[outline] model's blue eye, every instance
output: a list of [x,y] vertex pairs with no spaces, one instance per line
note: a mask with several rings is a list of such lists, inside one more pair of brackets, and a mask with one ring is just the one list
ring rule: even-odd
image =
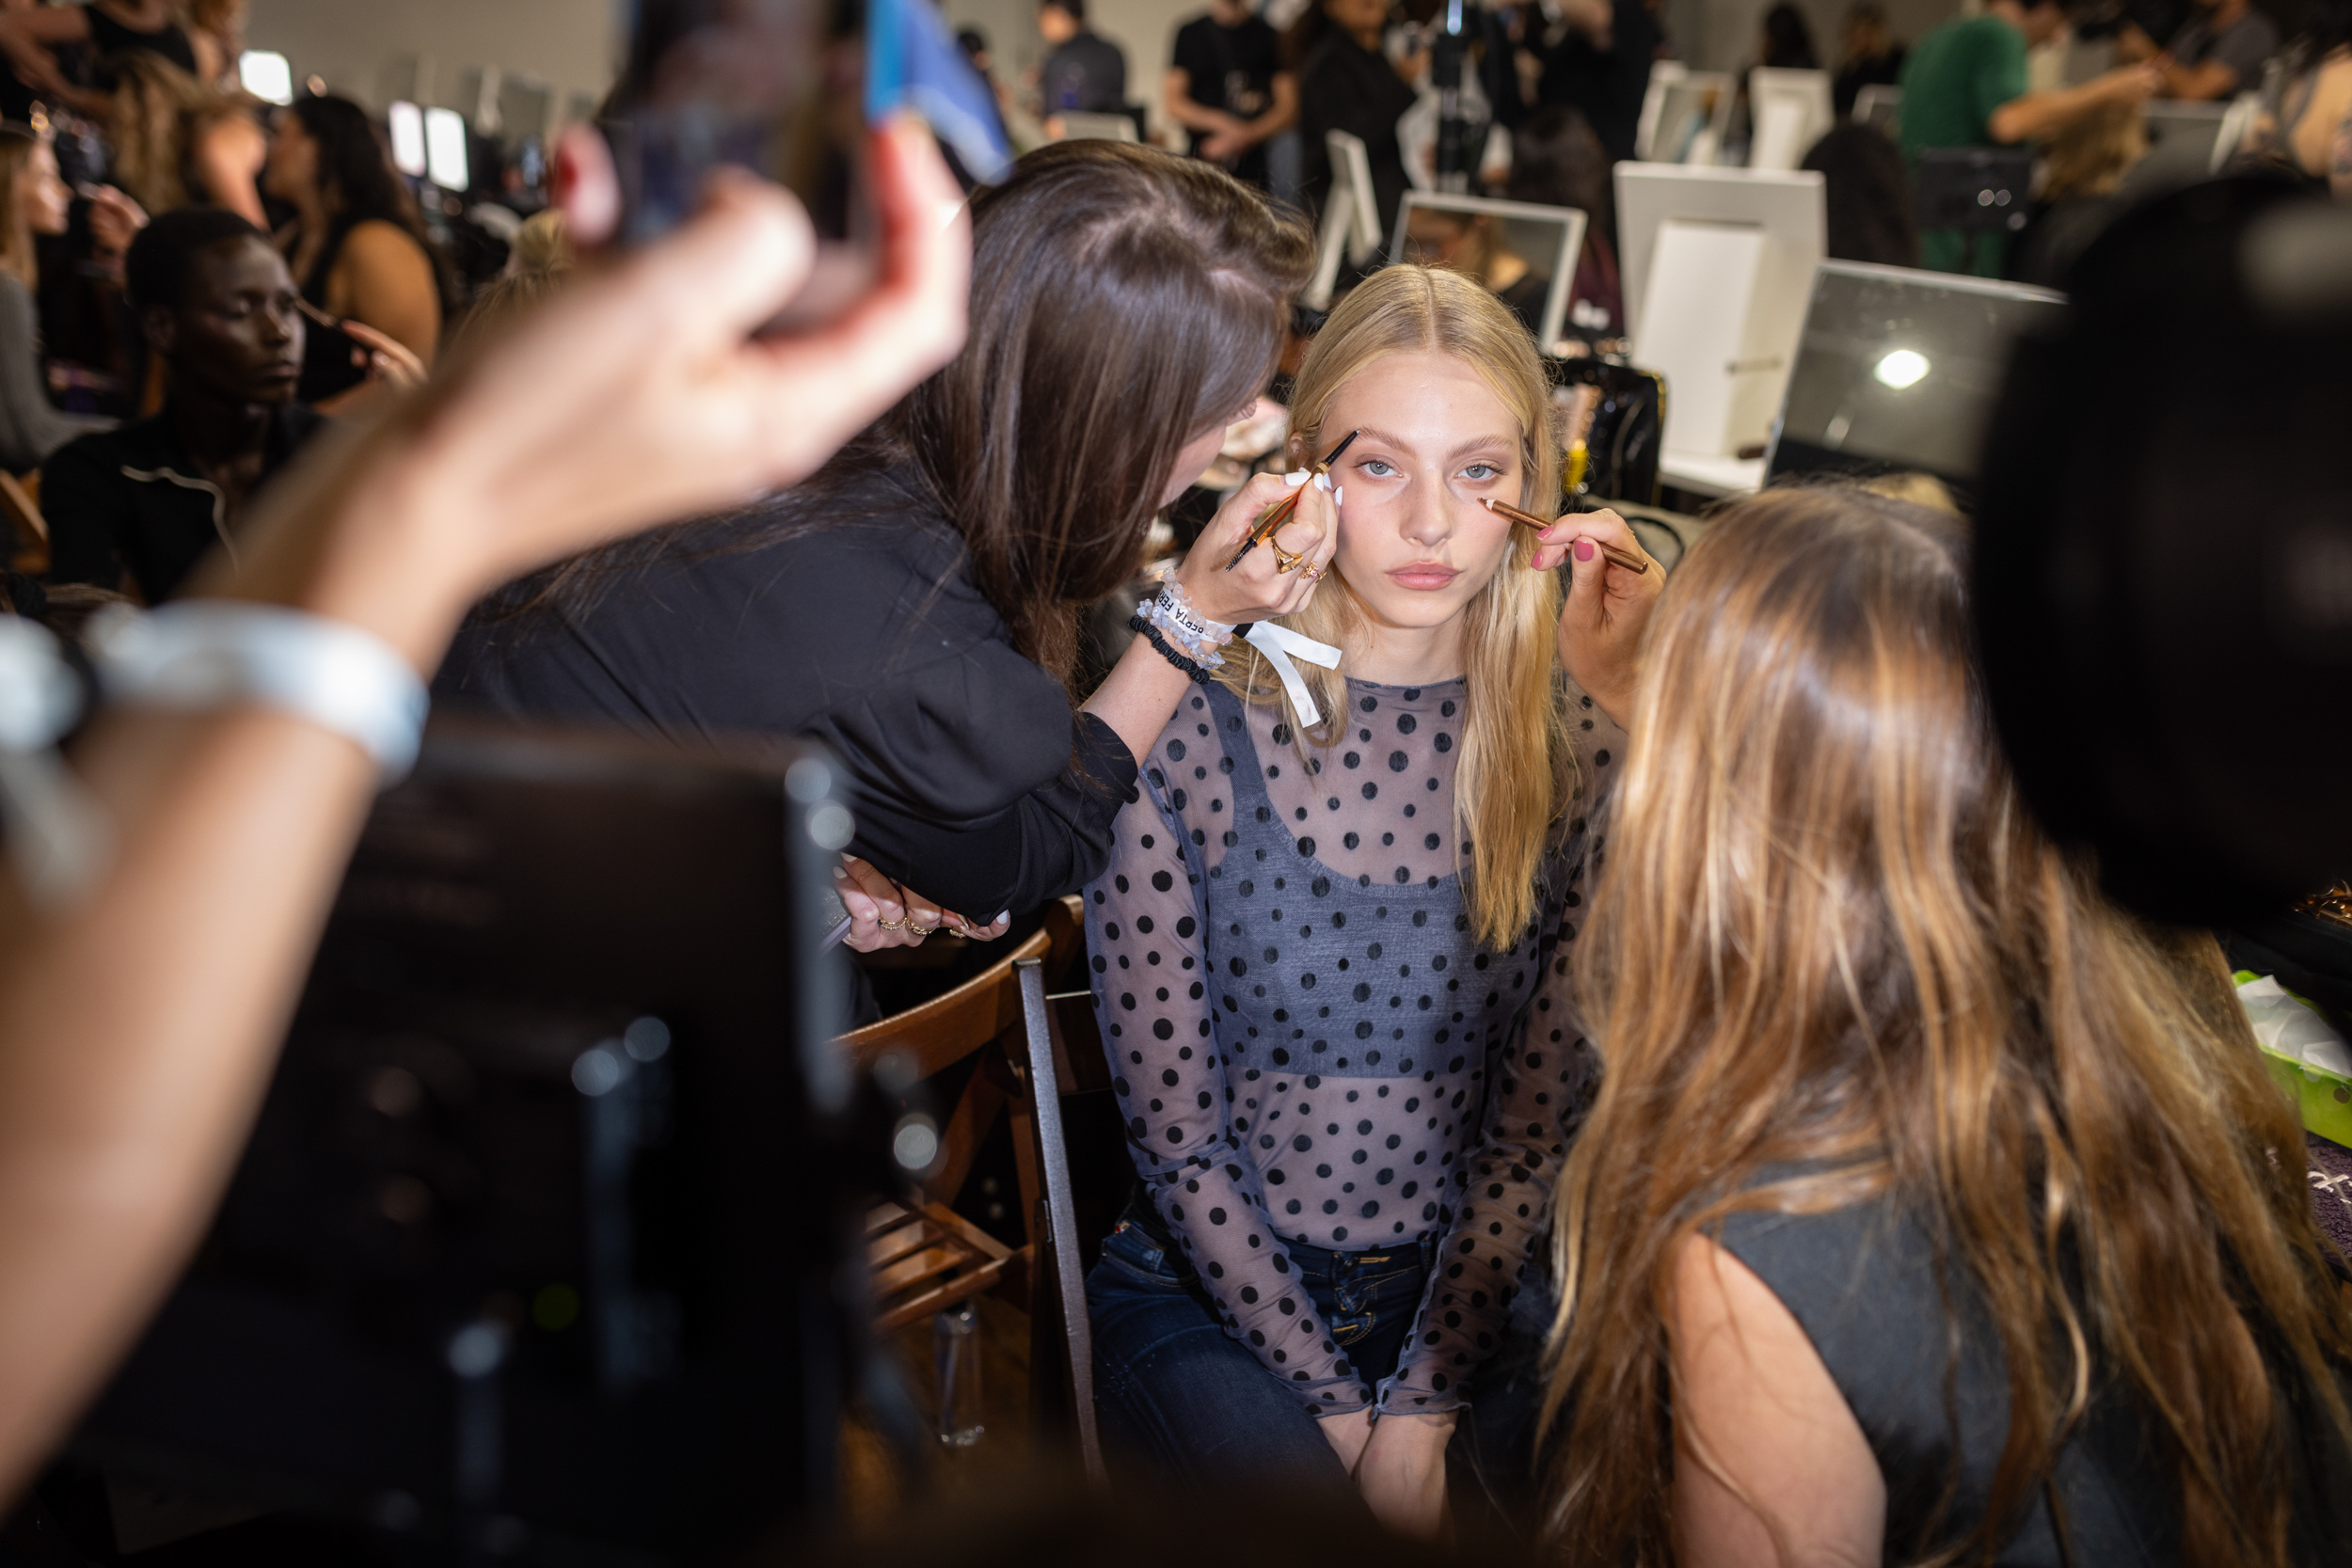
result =
[[1385,460],[1375,458],[1367,458],[1359,464],[1359,470],[1372,477],[1383,477],[1395,471]]
[[1464,477],[1479,483],[1500,477],[1502,472],[1497,465],[1486,462],[1479,462],[1469,466],[1464,471]]

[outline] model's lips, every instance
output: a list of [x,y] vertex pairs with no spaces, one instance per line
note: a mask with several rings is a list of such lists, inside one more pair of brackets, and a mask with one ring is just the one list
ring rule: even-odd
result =
[[1432,592],[1446,589],[1460,574],[1459,570],[1438,562],[1423,562],[1391,570],[1387,575],[1401,587],[1414,591]]

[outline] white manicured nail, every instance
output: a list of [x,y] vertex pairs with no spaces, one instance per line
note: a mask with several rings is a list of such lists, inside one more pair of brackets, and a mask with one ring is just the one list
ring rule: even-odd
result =
[[1343,487],[1334,487],[1332,492],[1333,501],[1335,507],[1343,503]]
[[1295,489],[1303,484],[1310,476],[1309,470],[1301,469],[1288,473],[1283,476],[1286,487]]
[[1317,487],[1328,493],[1333,489],[1327,471],[1314,475]]
[[1009,920],[1009,909],[1001,911],[992,924],[1004,924]]

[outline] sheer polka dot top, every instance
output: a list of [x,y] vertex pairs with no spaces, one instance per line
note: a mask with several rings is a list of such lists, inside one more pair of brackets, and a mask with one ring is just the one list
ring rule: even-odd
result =
[[[1191,694],[1147,760],[1136,799],[1119,816],[1111,864],[1087,895],[1094,996],[1136,1165],[1153,1203],[1235,1335],[1318,1416],[1364,1407],[1431,1412],[1457,1407],[1465,1380],[1491,1350],[1527,1268],[1566,1140],[1593,1080],[1589,1052],[1570,1016],[1567,951],[1581,909],[1582,824],[1546,859],[1541,915],[1508,952],[1484,950],[1469,933],[1452,797],[1462,723],[1462,681],[1423,688],[1347,683],[1347,724],[1329,747],[1302,753],[1279,705],[1246,705],[1216,685]],[[1436,1236],[1444,1243],[1398,1370],[1375,1394],[1294,1286],[1286,1243],[1362,1251]]]

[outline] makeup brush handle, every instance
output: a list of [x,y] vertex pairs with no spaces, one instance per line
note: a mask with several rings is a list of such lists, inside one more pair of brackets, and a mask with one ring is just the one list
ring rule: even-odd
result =
[[1244,558],[1262,541],[1269,537],[1290,520],[1297,506],[1304,485],[1272,504],[1253,526],[1242,544],[1222,569],[1229,572],[1236,568]]

